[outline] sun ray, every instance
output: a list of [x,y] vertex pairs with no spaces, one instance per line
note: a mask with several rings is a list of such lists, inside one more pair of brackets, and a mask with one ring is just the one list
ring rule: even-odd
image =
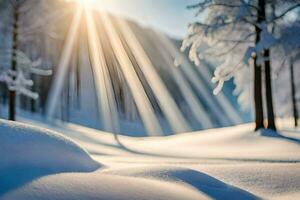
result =
[[[133,58],[137,63],[139,68],[150,87],[162,111],[172,130],[177,133],[191,130],[190,126],[172,97],[152,63],[143,47],[133,31],[124,19],[116,18],[116,28],[111,20],[109,15],[105,13],[99,13],[104,26],[103,32],[107,32],[108,40],[112,47],[113,52],[120,65],[120,70],[123,74],[128,85],[144,125],[148,133],[161,135],[163,132],[151,102],[135,69],[127,51],[132,52]],[[114,132],[119,132],[120,123],[116,100],[108,67],[99,35],[91,7],[95,2],[92,0],[69,0],[78,3],[77,10],[70,27],[59,65],[59,71],[55,78],[54,84],[50,91],[49,100],[47,103],[47,116],[53,119],[59,95],[61,92],[64,79],[68,70],[72,49],[73,48],[83,11],[84,9],[85,20],[87,31],[88,45],[91,62],[91,66],[94,73],[94,78],[99,109],[103,130]],[[174,67],[169,69],[185,100],[191,109],[192,115],[204,128],[211,128],[213,125],[209,117],[205,115],[206,109],[202,106],[189,83],[202,95],[211,111],[216,114],[218,113],[218,107],[215,102],[207,100],[212,97],[205,85],[207,78],[200,78],[194,73],[194,69],[185,58],[182,62],[183,67],[180,70]],[[173,67],[173,59],[177,58],[180,53],[173,43],[171,43],[165,35],[154,31],[155,36],[159,39],[161,44],[167,49],[167,52],[160,52],[166,60]],[[234,113],[229,118],[223,119],[224,117],[217,115],[221,124],[226,125],[229,123],[239,123],[238,113]],[[218,104],[226,111],[232,111],[232,107],[228,101],[222,101]],[[120,38],[118,30],[125,41],[125,43]],[[129,46],[129,51],[125,48],[124,44]],[[219,97],[226,100],[223,94]],[[189,79],[190,83],[186,80],[186,76]]]
[[[198,99],[187,80],[185,78],[182,73],[178,68],[174,66],[174,58],[171,54],[170,56],[170,51],[162,50],[162,48],[158,48],[161,49],[160,54],[168,64],[168,70],[175,81],[184,99],[187,103],[190,108],[191,112],[191,113],[196,120],[205,128],[210,128],[214,127],[210,119],[207,115],[206,112],[207,112]],[[152,36],[157,36],[154,40],[153,38],[154,45],[161,47],[161,44],[164,44],[163,40],[163,36],[158,33],[153,33]]]
[[76,11],[71,24],[67,35],[65,44],[63,48],[62,54],[59,61],[57,69],[58,69],[57,73],[56,73],[53,81],[53,84],[49,92],[49,96],[46,103],[46,114],[47,118],[51,119],[54,117],[59,97],[60,97],[63,86],[67,72],[68,72],[71,55],[72,54],[76,38],[78,34],[78,30],[82,15],[83,11],[82,7],[78,7]]
[[103,21],[104,27],[108,34],[110,43],[111,43],[114,52],[120,64],[120,67],[131,91],[136,104],[144,125],[149,135],[162,135],[163,133],[159,123],[152,106],[143,87],[133,66],[130,59],[127,54],[125,49],[107,13],[100,13],[101,18]]
[[119,121],[117,112],[117,108],[111,82],[110,76],[108,71],[108,67],[105,59],[96,28],[96,25],[91,10],[85,8],[85,15],[87,27],[88,41],[90,51],[91,55],[91,65],[94,72],[95,78],[94,77],[99,109],[104,130],[114,132],[119,132]]
[[175,133],[185,132],[191,130],[188,123],[182,114],[168,90],[158,74],[146,53],[136,37],[124,19],[118,18],[117,20],[117,24],[121,31],[123,36],[124,36],[126,41],[134,55],[140,67],[156,98],[170,125]]
[[[192,66],[187,62],[184,62],[185,66],[181,68],[183,73],[186,75],[191,83],[197,91],[203,98],[209,108],[212,112],[224,126],[229,124],[228,118],[224,117],[222,117],[220,113],[218,108],[219,108],[218,104],[216,103],[212,100],[213,96],[211,92],[205,87],[205,83],[200,79],[194,71]],[[168,38],[164,35],[158,32],[154,31],[156,36],[158,37],[160,41],[165,47],[173,58],[174,59],[178,58],[180,55],[176,47],[172,46],[174,45],[168,41]]]
[[[187,59],[183,57],[183,65],[182,69],[183,71],[200,91],[204,95],[207,100],[214,97],[211,97],[209,89],[204,87],[206,85],[197,76],[192,70],[193,68]],[[237,124],[241,123],[242,121],[237,112],[232,106],[224,95],[222,91],[215,100],[220,104],[220,105],[225,112],[226,113],[231,113],[226,117],[225,118],[231,121],[230,122],[230,123]],[[177,47],[175,47],[173,43],[172,43],[164,36],[160,34],[158,34],[162,36],[163,40],[164,41],[162,41],[175,58],[181,55]],[[201,67],[204,68],[200,71],[199,68],[200,68],[198,65],[197,69],[201,72],[200,73],[200,74],[204,74],[208,75],[202,77],[205,78],[210,77],[208,72],[202,73],[208,69],[205,67]],[[215,108],[217,108],[217,106],[212,104],[210,100],[211,103],[209,103],[210,107],[214,109],[216,112]]]

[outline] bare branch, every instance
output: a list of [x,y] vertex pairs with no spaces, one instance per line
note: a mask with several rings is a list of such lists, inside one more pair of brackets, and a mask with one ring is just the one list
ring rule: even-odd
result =
[[[188,9],[195,9],[200,7],[203,10],[208,8],[217,6],[221,6],[229,8],[237,8],[241,6],[241,4],[234,4],[218,3],[213,3],[213,4],[210,2],[205,1],[205,2],[200,3],[192,5],[187,6]],[[245,4],[248,6],[257,10],[259,10],[259,8],[255,6],[250,4]]]
[[299,7],[300,7],[300,3],[298,4],[294,4],[296,5],[292,6],[283,12],[279,15],[272,19],[271,21],[274,21],[279,19],[283,17],[290,12],[295,9]]

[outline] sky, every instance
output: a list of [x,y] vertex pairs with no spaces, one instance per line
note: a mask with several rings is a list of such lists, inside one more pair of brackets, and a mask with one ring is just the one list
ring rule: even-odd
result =
[[97,2],[97,7],[100,9],[104,9],[119,15],[125,16],[144,25],[152,27],[160,30],[167,33],[171,36],[178,38],[183,38],[187,32],[187,28],[188,24],[198,19],[195,16],[195,11],[186,9],[186,6],[199,2],[199,0],[93,0]]

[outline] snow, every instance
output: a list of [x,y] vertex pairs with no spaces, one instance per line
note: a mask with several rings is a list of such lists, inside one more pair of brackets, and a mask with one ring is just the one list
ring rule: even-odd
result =
[[52,75],[52,70],[48,70],[44,69],[41,68],[42,60],[40,59],[33,61],[23,52],[18,50],[17,52],[16,50],[16,57],[18,65],[18,69],[16,71],[10,70],[5,70],[1,69],[0,72],[0,82],[1,82],[5,83],[10,91],[15,91],[18,93],[16,94],[21,94],[26,96],[35,100],[39,97],[39,94],[31,90],[34,85],[34,81],[31,79],[31,75],[48,76]]
[[[180,134],[166,137],[136,138],[125,136],[118,136],[117,142],[112,134],[72,124],[59,124],[51,126],[40,123],[38,125],[59,131],[65,135],[63,136],[43,128],[37,128],[27,125],[1,121],[0,127],[0,145],[8,144],[4,151],[0,147],[0,154],[8,155],[14,155],[6,161],[1,155],[1,162],[14,164],[16,156],[20,158],[18,162],[35,172],[40,168],[48,169],[54,166],[57,172],[40,174],[27,181],[0,193],[0,199],[106,199],[238,199],[299,199],[300,193],[300,136],[299,131],[290,129],[283,130],[279,133],[264,131],[256,133],[252,132],[252,124],[241,125],[233,127]],[[10,167],[12,173],[18,174],[19,172]],[[3,168],[1,163],[0,173],[3,174]],[[85,149],[89,154],[82,150],[79,146]],[[6,183],[2,179],[0,184]],[[34,148],[39,150],[33,152]],[[66,162],[61,162],[64,158]]]
[[59,134],[51,131],[17,123],[11,123],[1,120],[0,121],[0,178],[0,195],[20,185],[25,183],[38,176],[66,172],[86,172],[94,170],[100,167],[100,164],[92,160],[88,153],[75,143]]

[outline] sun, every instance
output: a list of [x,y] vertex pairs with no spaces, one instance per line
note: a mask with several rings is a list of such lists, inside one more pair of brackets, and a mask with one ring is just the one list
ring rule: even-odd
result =
[[90,7],[95,6],[98,2],[98,0],[67,0],[67,2],[74,2],[79,4],[84,7]]

